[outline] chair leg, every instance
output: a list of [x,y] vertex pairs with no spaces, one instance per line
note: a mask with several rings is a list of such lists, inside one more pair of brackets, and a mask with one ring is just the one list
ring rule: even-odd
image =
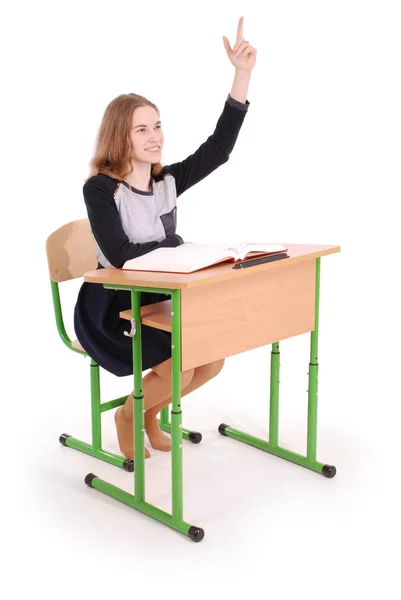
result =
[[134,461],[121,456],[102,450],[101,422],[101,413],[100,380],[99,365],[91,358],[90,372],[91,392],[91,419],[92,443],[88,444],[67,434],[62,434],[59,439],[62,445],[68,446],[122,468],[127,471],[134,472]]

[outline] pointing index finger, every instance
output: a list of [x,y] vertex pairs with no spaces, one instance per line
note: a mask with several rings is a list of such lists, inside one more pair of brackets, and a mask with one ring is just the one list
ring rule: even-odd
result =
[[237,42],[238,42],[242,41],[243,37],[243,24],[244,16],[240,17],[237,30]]

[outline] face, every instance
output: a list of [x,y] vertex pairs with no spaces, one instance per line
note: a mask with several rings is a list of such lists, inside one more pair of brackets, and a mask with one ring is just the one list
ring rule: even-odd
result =
[[[155,163],[160,162],[164,140],[164,136],[161,127],[160,119],[158,113],[150,106],[138,107],[134,112],[131,133],[131,137],[133,149],[133,160],[138,162],[149,163]],[[160,147],[154,151],[148,149],[156,146]]]

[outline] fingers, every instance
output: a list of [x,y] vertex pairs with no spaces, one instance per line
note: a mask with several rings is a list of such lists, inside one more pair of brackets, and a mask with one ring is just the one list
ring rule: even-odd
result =
[[232,52],[236,52],[239,46],[242,42],[244,40],[240,40],[236,42],[232,50],[234,51]]
[[224,35],[223,38],[223,42],[225,47],[228,52],[232,51],[229,41]]
[[224,35],[223,40],[226,50],[230,51],[236,54],[237,56],[242,53],[249,43],[248,41],[243,39],[243,27],[244,17],[242,16],[239,20],[237,30],[237,35],[236,42],[232,49],[231,48],[228,40]]
[[249,42],[244,40],[245,41],[240,42],[236,49],[235,46],[233,50],[235,54],[237,56],[238,56],[243,53],[246,48],[250,47],[250,46]]
[[243,25],[244,17],[240,17],[237,29],[237,37],[236,42],[239,43],[242,39],[243,41]]

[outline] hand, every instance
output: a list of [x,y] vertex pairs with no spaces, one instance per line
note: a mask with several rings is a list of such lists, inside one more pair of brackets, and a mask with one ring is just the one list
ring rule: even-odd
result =
[[237,30],[237,36],[235,46],[231,49],[228,39],[224,35],[223,38],[224,45],[228,56],[231,62],[237,70],[240,70],[250,72],[255,65],[257,52],[255,48],[250,45],[248,41],[244,40],[243,35],[243,25],[244,17],[240,17]]

